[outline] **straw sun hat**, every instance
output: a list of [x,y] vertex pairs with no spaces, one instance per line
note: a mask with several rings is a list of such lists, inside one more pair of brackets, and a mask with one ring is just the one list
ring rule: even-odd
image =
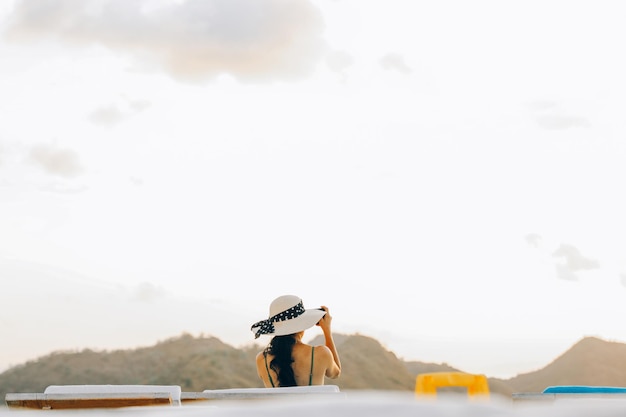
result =
[[255,339],[262,335],[268,335],[279,336],[293,334],[307,329],[316,325],[326,313],[323,309],[305,309],[300,298],[293,295],[284,295],[277,298],[271,303],[269,311],[269,318],[258,322],[252,325],[251,331],[255,333]]

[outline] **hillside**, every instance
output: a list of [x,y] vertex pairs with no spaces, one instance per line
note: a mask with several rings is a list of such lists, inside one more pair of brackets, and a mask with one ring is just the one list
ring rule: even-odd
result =
[[[7,392],[42,392],[46,386],[54,384],[149,384],[180,385],[184,391],[200,391],[208,389],[262,386],[254,368],[254,358],[261,345],[239,350],[213,337],[195,337],[184,334],[149,347],[127,350],[105,351],[56,352],[10,369],[0,375],[0,394],[3,398]],[[492,393],[509,397],[512,392],[541,392],[546,386],[576,384],[626,386],[626,345],[593,338],[585,338],[541,370],[505,380],[490,378],[489,383]],[[374,339],[360,335],[336,335],[335,339],[341,355],[343,371],[339,380],[326,381],[337,385],[343,390],[375,389],[412,391],[415,386],[415,377],[422,372],[459,371],[444,364],[404,362]],[[312,340],[313,345],[322,343],[321,338]]]
[[519,375],[505,382],[516,392],[540,392],[546,387],[552,385],[589,385],[626,386],[626,344],[607,341],[592,337],[587,337],[578,342],[566,352],[542,369],[538,371]]
[[0,393],[13,392],[41,392],[47,385],[56,384],[179,384],[184,391],[200,391],[204,389],[237,387],[250,387],[258,385],[256,371],[253,366],[256,352],[236,349],[214,338],[195,338],[189,335],[182,335],[181,337],[170,339],[150,347],[132,350],[100,351],[84,350],[80,352],[57,352],[9,369],[0,375]]
[[[3,398],[7,392],[42,392],[46,386],[53,384],[171,384],[180,385],[184,391],[200,391],[207,389],[245,387],[261,387],[254,365],[254,357],[262,346],[256,346],[245,349],[237,349],[214,338],[195,338],[188,334],[158,343],[154,346],[131,350],[101,351],[85,350],[78,352],[57,352],[9,369],[0,375],[0,394]],[[341,355],[343,371],[340,379],[331,381],[344,390],[356,389],[413,390],[415,382],[415,369],[426,369],[430,371],[449,370],[444,365],[413,363],[407,365],[373,339],[358,335],[336,335],[335,339]],[[313,340],[312,344],[320,344],[322,340]]]

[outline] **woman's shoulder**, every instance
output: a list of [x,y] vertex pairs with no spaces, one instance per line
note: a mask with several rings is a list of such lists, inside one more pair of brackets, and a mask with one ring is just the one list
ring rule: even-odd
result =
[[331,357],[332,359],[332,353],[328,347],[324,345],[318,345],[313,347],[315,357]]
[[256,356],[256,362],[259,363],[264,361],[265,359],[266,354],[265,350],[258,352]]

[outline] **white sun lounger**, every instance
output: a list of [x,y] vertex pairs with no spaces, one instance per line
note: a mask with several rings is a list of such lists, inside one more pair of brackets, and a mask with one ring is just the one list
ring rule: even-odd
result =
[[53,385],[46,388],[43,393],[24,393],[6,394],[5,403],[11,408],[60,409],[107,408],[154,405],[181,405],[181,386],[143,385]]
[[225,389],[205,390],[202,392],[183,392],[181,398],[183,403],[188,401],[217,400],[267,399],[288,398],[307,396],[331,396],[344,395],[336,385],[318,385],[314,386],[279,387],[275,388],[241,388]]

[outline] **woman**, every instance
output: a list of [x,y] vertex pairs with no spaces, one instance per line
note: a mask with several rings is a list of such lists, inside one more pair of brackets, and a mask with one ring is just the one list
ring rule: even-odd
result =
[[[257,373],[263,382],[265,387],[279,387],[313,385],[323,385],[325,377],[334,379],[340,376],[341,370],[341,365],[331,332],[331,326],[332,318],[327,307],[323,306],[319,309],[305,310],[301,298],[291,295],[285,295],[275,299],[271,304],[269,318],[256,323],[251,328],[257,338],[262,335],[274,335],[268,347],[256,356]],[[317,346],[311,346],[302,342],[304,331],[315,325],[321,326],[325,339],[325,345]]]

